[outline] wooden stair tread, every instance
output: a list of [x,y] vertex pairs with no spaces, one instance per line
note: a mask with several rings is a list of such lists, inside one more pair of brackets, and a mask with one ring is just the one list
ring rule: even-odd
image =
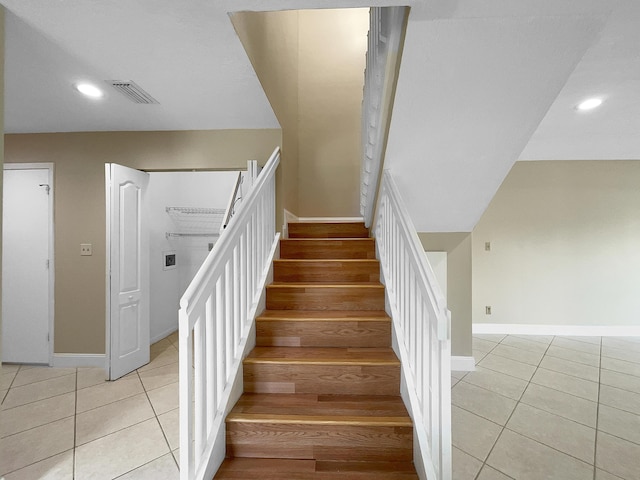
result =
[[371,395],[329,395],[307,394],[276,394],[244,393],[234,407],[231,413],[237,417],[244,414],[259,415],[286,415],[320,417],[351,418],[370,418],[377,417],[410,419],[401,397],[397,396]]
[[369,230],[365,227],[364,222],[303,222],[299,223],[288,223],[288,233],[290,238],[298,238],[302,237],[307,238],[348,238],[352,237],[361,238],[367,238],[369,235]]
[[286,310],[264,310],[255,320],[260,321],[354,321],[364,322],[369,321],[392,321],[385,311],[366,310],[362,311],[352,310],[341,311],[337,310],[333,311],[308,311]]
[[275,263],[305,264],[316,264],[314,263],[325,265],[333,263],[350,265],[351,264],[373,264],[378,265],[380,260],[374,259],[356,259],[350,258],[342,259],[338,258],[334,259],[314,259],[286,258],[281,258],[279,259],[274,259]]
[[418,478],[411,462],[332,461],[326,461],[306,459],[238,458],[226,458],[215,477],[217,479],[240,479],[257,478],[264,480],[356,480],[362,479],[381,480],[406,480]]
[[325,282],[309,282],[305,283],[299,282],[273,282],[267,286],[267,289],[286,288],[299,289],[310,288],[345,288],[349,289],[364,288],[375,288],[384,290],[384,286],[378,281],[374,282],[351,282],[347,283]]
[[244,364],[273,363],[330,365],[399,365],[400,362],[391,348],[350,348],[328,347],[255,347],[245,359]]

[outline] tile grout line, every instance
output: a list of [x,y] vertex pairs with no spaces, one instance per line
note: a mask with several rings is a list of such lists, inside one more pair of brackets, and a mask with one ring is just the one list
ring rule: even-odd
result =
[[[518,407],[521,401],[522,397],[528,388],[531,383],[531,380],[529,380],[519,399],[516,400],[516,404],[513,409],[492,446],[485,458],[480,469],[473,480],[478,480],[481,473],[486,465],[488,460],[503,434],[506,429],[507,431],[507,425]],[[553,340],[553,338],[541,358],[535,371],[531,378],[533,378],[533,376],[538,369],[540,364],[546,353],[550,347]],[[497,344],[500,345],[504,339],[508,338],[508,334]],[[505,473],[494,467],[489,465],[491,467],[502,473]]]

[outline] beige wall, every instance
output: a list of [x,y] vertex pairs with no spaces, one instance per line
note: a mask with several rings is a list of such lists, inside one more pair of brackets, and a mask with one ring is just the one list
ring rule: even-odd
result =
[[472,305],[472,259],[471,255],[472,241],[472,233],[419,233],[419,237],[423,246],[426,251],[442,251],[447,252],[447,299],[448,307],[451,312],[452,322],[452,355],[459,356],[472,356],[472,339],[471,335],[472,321],[471,313]]
[[339,10],[308,10],[277,12],[240,12],[233,15],[232,20],[283,129],[283,207],[299,216],[359,216],[360,144],[360,121],[367,34],[369,22],[368,9],[343,9]]
[[281,165],[276,175],[277,189],[277,225],[279,229],[283,222],[283,208],[295,213],[298,209],[298,11],[282,11],[280,12],[240,12],[232,15],[232,22],[241,40],[282,129],[282,146]]
[[[5,135],[5,157],[7,162],[54,162],[55,220],[55,353],[105,353],[105,187],[104,164],[111,162],[142,169],[244,168],[248,159],[256,159],[263,164],[281,140],[281,130],[227,130],[219,131],[66,133]],[[93,257],[83,257],[79,255],[79,243],[93,243]]]
[[[512,169],[473,232],[473,323],[565,325],[638,325],[640,308],[640,161],[540,161],[536,162],[517,162]],[[486,305],[492,306],[492,315],[485,315]],[[485,251],[485,242],[491,242],[491,251]]]
[[361,107],[369,18],[368,9],[353,9],[349,10],[317,10],[300,12],[299,95],[299,216],[359,216],[361,148]]

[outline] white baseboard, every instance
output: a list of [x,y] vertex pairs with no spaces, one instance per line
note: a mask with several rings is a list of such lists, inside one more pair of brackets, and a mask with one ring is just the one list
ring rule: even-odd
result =
[[178,329],[177,325],[176,327],[172,327],[161,333],[155,336],[150,339],[150,343],[153,344],[167,337],[178,330]]
[[298,222],[303,223],[317,222],[320,223],[342,223],[363,222],[365,218],[361,217],[298,217]]
[[474,323],[472,327],[473,334],[504,334],[527,335],[556,335],[579,336],[640,336],[640,326],[604,326],[564,325],[537,325],[515,324],[494,324]]
[[474,357],[470,356],[451,356],[451,371],[475,371],[475,361]]
[[52,364],[53,367],[69,368],[87,367],[106,368],[106,358],[104,354],[54,354]]

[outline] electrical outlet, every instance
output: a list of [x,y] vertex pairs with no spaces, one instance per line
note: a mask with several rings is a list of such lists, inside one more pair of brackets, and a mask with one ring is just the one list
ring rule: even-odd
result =
[[92,244],[81,244],[80,247],[81,247],[80,254],[82,256],[91,256],[92,254]]
[[485,251],[491,251],[491,242],[485,242]]
[[491,309],[493,307],[489,306],[486,306],[485,309],[485,313],[486,315],[490,315],[492,314]]

